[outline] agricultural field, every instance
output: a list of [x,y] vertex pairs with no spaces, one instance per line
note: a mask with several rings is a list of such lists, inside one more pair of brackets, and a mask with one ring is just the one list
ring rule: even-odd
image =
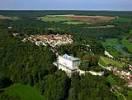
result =
[[71,19],[84,22],[87,22],[91,24],[96,23],[102,23],[111,21],[115,19],[115,17],[107,16],[70,16]]
[[44,99],[36,89],[32,87],[25,85],[19,84],[15,84],[5,89],[3,94],[0,96],[0,100],[5,100],[4,97],[7,97],[11,99],[9,100],[13,100],[13,98],[16,100],[44,100]]
[[66,21],[68,22],[64,22],[64,24],[72,25],[85,24],[89,24],[84,22],[79,21],[81,22],[77,21],[79,22],[75,21]]
[[71,21],[71,19],[65,16],[58,16],[52,15],[48,15],[43,17],[37,18],[39,19],[46,22],[56,22],[67,21]]
[[10,17],[2,15],[0,15],[0,20],[18,20],[20,18],[16,17]]
[[86,27],[84,28],[93,29],[102,29],[109,28],[107,29],[111,28],[114,28],[116,26],[112,25],[107,25],[103,26],[96,26]]
[[103,65],[104,66],[112,65],[119,68],[122,68],[125,64],[118,61],[113,60],[109,58],[101,56],[99,60],[99,63]]
[[82,15],[84,16],[78,15],[47,15],[43,17],[39,17],[38,19],[46,22],[63,22],[69,24],[84,24],[82,23],[88,24],[103,23],[105,23],[111,21],[115,19],[115,17],[107,16],[86,16]]

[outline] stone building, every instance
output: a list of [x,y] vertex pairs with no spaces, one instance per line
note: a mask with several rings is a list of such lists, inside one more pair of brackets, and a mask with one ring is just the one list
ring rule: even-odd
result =
[[80,59],[78,58],[72,57],[74,56],[70,56],[66,54],[62,56],[58,56],[57,63],[57,65],[58,69],[62,69],[61,70],[66,72],[69,77],[74,73],[78,71],[78,68],[80,64]]

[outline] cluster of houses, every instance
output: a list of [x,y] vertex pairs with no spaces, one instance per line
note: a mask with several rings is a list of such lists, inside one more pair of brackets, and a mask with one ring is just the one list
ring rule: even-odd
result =
[[115,67],[107,67],[107,70],[114,72],[112,73],[118,76],[122,79],[127,81],[129,87],[132,87],[132,76],[131,72],[122,70],[119,70]]
[[54,47],[67,44],[72,44],[73,43],[72,36],[70,35],[65,34],[67,35],[62,35],[56,34],[58,35],[51,34],[49,35],[32,35],[29,37],[23,39],[22,41],[24,42],[29,41],[36,44],[38,46],[42,45],[47,46],[47,44],[51,46],[52,47]]
[[113,70],[113,73],[115,73],[115,75],[119,75],[120,77],[121,78],[125,80],[129,80],[128,81],[132,79],[132,76],[130,72],[122,71],[124,70],[121,71],[117,70]]

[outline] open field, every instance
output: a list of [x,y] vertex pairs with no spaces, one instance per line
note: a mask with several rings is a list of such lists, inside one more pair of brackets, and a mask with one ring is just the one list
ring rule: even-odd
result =
[[16,17],[11,17],[0,15],[0,20],[18,20],[20,18]]
[[110,21],[115,19],[115,17],[107,16],[70,16],[68,17],[74,20],[85,22],[92,23],[101,23]]
[[110,28],[114,28],[116,26],[112,25],[108,25],[104,26],[96,26],[86,27],[84,28],[93,29],[101,29]]
[[57,22],[66,21],[70,21],[73,20],[65,16],[58,16],[52,15],[48,15],[46,16],[37,18],[39,19],[46,22]]
[[77,21],[67,21],[69,22],[64,22],[64,24],[72,25],[85,24],[89,24],[84,22],[79,21],[81,22]]
[[126,17],[119,17],[115,20],[113,21],[118,22],[124,23],[128,22],[132,22],[132,19],[130,18],[126,18],[128,17],[124,18]]
[[101,63],[102,65],[107,67],[109,65],[113,65],[113,66],[122,68],[124,65],[124,63],[119,62],[106,57],[101,56],[99,61],[100,65]]
[[[15,84],[5,89],[4,95],[15,98],[20,98],[17,100],[44,100],[44,99],[36,89],[26,85],[19,84]],[[12,100],[11,98],[10,100]]]
[[[111,54],[116,57],[121,55],[125,56],[129,56],[130,54],[125,50],[124,49],[126,44],[124,42],[123,44],[119,42],[121,42],[121,41],[117,39],[106,39],[104,43],[103,41],[102,43],[106,50],[108,50],[110,53]],[[129,48],[131,47],[129,46],[128,46]],[[127,43],[127,45],[128,45],[128,44]]]
[[111,21],[115,19],[115,17],[107,16],[86,16],[82,15],[84,16],[76,15],[48,15],[46,16],[37,18],[39,19],[46,22],[62,22],[60,21],[68,22],[69,25],[69,21],[70,22],[74,22],[75,23],[70,23],[71,24],[75,24],[76,21],[76,24],[82,24],[82,22],[85,23],[90,24],[99,23],[103,23]]
[[117,50],[116,49],[115,47],[117,47],[115,46],[119,44],[117,39],[106,39],[108,40],[104,40],[106,41],[102,43],[105,48],[109,53],[110,51],[110,55],[111,54],[114,56],[119,56],[120,54],[121,53]]
[[11,18],[6,16],[0,15],[0,19],[11,19]]
[[132,42],[131,42],[128,40],[124,38],[122,41],[122,44],[127,48],[130,53],[132,53]]

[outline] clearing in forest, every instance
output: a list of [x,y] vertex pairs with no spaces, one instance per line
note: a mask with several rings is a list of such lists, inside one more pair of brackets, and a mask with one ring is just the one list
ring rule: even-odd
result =
[[18,20],[20,18],[16,17],[12,17],[1,15],[0,16],[0,20]]
[[100,65],[101,63],[102,65],[107,67],[109,65],[113,65],[111,66],[122,68],[124,65],[125,64],[118,61],[116,61],[112,59],[105,57],[101,56],[99,61]]

